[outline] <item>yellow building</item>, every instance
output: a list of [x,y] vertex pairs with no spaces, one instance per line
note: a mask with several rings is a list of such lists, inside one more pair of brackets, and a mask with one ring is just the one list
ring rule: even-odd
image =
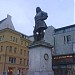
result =
[[1,21],[0,22],[0,75],[2,75],[5,71],[7,74],[8,75],[13,75],[11,74],[16,75],[26,75],[26,73],[28,69],[28,64],[29,58],[28,60],[29,56],[28,58],[29,52],[27,46],[32,42],[27,38],[29,37],[21,33],[16,31],[13,25],[11,20],[11,16],[9,15],[7,15],[7,18],[6,18]]

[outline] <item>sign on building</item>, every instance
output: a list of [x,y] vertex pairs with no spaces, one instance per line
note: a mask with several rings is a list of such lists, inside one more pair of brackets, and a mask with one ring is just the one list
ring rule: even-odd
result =
[[7,75],[7,72],[3,72],[3,75]]

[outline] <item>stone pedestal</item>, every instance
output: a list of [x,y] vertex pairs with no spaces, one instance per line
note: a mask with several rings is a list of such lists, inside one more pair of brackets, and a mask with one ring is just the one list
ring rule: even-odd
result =
[[52,59],[51,50],[52,46],[50,44],[45,42],[46,41],[40,41],[36,42],[33,42],[29,47],[29,71],[28,69],[27,75],[54,75],[52,68]]

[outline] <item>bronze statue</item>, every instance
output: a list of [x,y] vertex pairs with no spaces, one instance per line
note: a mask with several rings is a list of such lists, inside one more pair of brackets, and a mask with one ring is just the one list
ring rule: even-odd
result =
[[34,31],[34,41],[38,41],[43,39],[44,35],[44,30],[47,29],[47,26],[45,22],[43,21],[46,20],[48,16],[47,13],[41,10],[40,7],[37,7],[36,10],[35,21],[35,25],[33,33]]

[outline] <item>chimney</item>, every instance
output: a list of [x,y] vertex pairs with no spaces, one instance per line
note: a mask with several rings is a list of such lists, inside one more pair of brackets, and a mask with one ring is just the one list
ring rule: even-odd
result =
[[8,13],[7,15],[7,18],[10,19],[11,19],[11,17]]

